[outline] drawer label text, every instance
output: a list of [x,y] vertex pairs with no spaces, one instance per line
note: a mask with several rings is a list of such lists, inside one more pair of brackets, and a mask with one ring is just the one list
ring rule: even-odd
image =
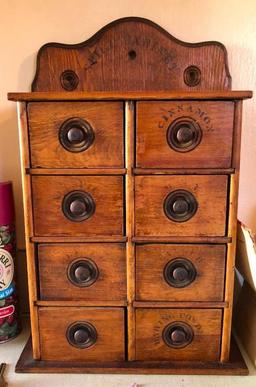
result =
[[160,119],[158,123],[158,128],[161,129],[165,128],[167,124],[175,118],[179,117],[179,118],[191,116],[203,126],[205,131],[208,132],[214,131],[212,120],[206,111],[202,110],[200,107],[192,105],[193,104],[178,104],[178,105],[170,109],[161,107],[161,110],[162,114]]
[[201,328],[201,324],[197,322],[196,318],[189,313],[187,312],[180,312],[182,313],[178,313],[172,314],[170,313],[162,315],[158,322],[154,325],[153,330],[153,342],[156,346],[162,342],[162,333],[164,329],[169,323],[177,321],[184,322],[188,323],[189,324],[198,331],[200,331],[202,327]]

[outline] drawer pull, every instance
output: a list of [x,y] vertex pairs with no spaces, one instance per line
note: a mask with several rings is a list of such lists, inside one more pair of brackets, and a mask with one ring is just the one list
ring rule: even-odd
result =
[[91,195],[85,192],[81,191],[72,191],[65,196],[62,203],[62,210],[64,214],[68,219],[72,221],[79,222],[83,221],[89,218],[94,214],[95,210],[95,203]]
[[92,285],[97,279],[99,274],[99,271],[97,265],[92,261],[88,259],[78,259],[72,262],[71,262],[68,268],[67,275],[70,282],[77,286],[82,287],[88,287]]
[[187,324],[183,322],[174,322],[166,326],[163,331],[162,337],[165,344],[169,346],[170,347],[180,349],[178,348],[183,348],[185,347],[192,342],[194,335],[192,328]]
[[164,278],[168,285],[172,286],[176,288],[182,288],[187,286],[193,282],[195,280],[196,276],[196,270],[192,262],[184,258],[176,258],[168,262],[164,269]]
[[94,132],[90,124],[84,120],[80,118],[70,118],[64,122],[61,126],[59,130],[59,140],[62,146],[67,150],[71,152],[75,152],[75,153],[84,151],[90,147],[93,143],[95,138]]
[[164,202],[164,211],[166,216],[171,220],[178,222],[184,222],[188,220],[193,217],[197,210],[198,206],[197,202],[193,194],[185,190],[176,190],[169,193]]
[[181,152],[187,152],[192,150],[197,147],[201,140],[202,136],[202,132],[200,127],[196,121],[188,117],[177,118],[168,128],[167,131],[167,141],[168,145],[176,151]]
[[88,348],[95,344],[97,340],[97,332],[94,326],[91,324],[87,322],[75,322],[68,327],[66,334],[67,339],[70,344],[75,347],[80,348]]

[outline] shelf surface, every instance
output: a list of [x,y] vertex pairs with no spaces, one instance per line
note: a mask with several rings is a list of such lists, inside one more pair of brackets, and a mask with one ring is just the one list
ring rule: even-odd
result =
[[33,360],[32,355],[31,340],[29,339],[17,363],[15,371],[18,373],[77,373],[100,374],[104,373],[113,374],[123,373],[130,374],[151,374],[188,375],[248,375],[248,369],[234,340],[232,341],[230,361],[225,363],[217,362],[194,362],[176,361],[168,362],[164,361],[158,362],[129,361],[105,363],[107,362],[73,362],[49,361]]
[[113,92],[106,92],[102,91],[94,92],[12,92],[8,93],[8,99],[12,101],[25,101],[29,102],[36,101],[72,101],[77,100],[81,101],[92,100],[232,100],[247,99],[252,97],[252,91],[245,91],[236,90],[232,91],[222,91],[186,92],[182,91],[170,92],[144,92],[139,91],[125,92],[121,92],[117,91]]

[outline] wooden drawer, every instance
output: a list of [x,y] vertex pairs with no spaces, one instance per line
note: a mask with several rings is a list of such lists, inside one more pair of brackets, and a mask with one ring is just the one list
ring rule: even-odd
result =
[[40,334],[41,360],[76,361],[117,361],[125,359],[124,318],[124,310],[121,308],[91,308],[79,307],[81,308],[71,307],[67,308],[63,307],[41,307],[39,310],[39,326]]
[[34,221],[34,233],[38,236],[81,236],[104,235],[123,235],[123,176],[32,176],[33,205]]
[[120,167],[124,167],[123,124],[123,104],[119,102],[46,102],[40,103],[35,102],[28,105],[29,130],[31,151],[31,159],[32,167],[55,168],[71,168]]
[[186,102],[172,102],[163,101],[159,102],[137,102],[137,137],[136,142],[137,146],[136,163],[138,167],[147,168],[226,168],[231,166],[234,108],[233,102],[212,102],[206,101],[194,102],[190,101]]
[[197,176],[187,175],[177,176],[139,176],[135,177],[135,228],[137,236],[224,236],[226,231],[226,210],[228,177],[224,175],[199,175]]
[[148,301],[152,300],[159,301],[223,301],[226,245],[191,245],[159,244],[136,245],[136,300]]
[[136,309],[136,360],[170,361],[174,360],[215,361],[219,360],[220,350],[222,309]]
[[40,298],[43,300],[98,300],[103,301],[126,300],[126,263],[125,244],[97,243],[87,243],[85,244],[43,244],[38,246],[39,275],[40,279]]

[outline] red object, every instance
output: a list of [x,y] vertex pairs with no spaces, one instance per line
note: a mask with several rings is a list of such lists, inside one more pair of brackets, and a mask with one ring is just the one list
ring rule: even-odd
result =
[[17,293],[14,269],[14,263],[16,251],[15,228],[15,215],[12,182],[0,182],[0,343],[8,341],[16,337],[20,331],[21,327],[18,312],[18,304]]
[[0,182],[0,225],[7,225],[13,223],[15,219],[15,212],[14,208],[13,191],[12,184],[9,180],[8,182]]

